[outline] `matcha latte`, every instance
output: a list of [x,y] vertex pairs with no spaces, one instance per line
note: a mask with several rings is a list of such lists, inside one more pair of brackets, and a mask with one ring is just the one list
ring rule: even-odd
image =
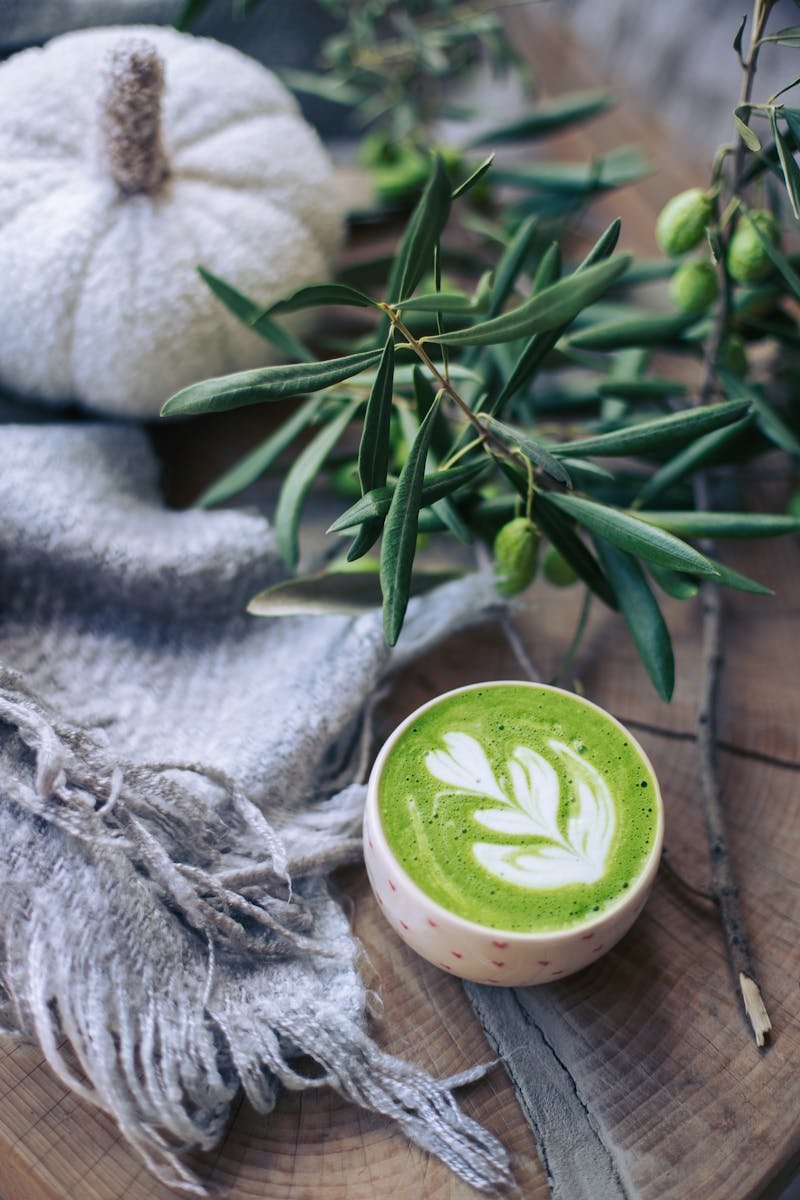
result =
[[595,706],[559,689],[506,682],[464,688],[424,707],[401,727],[382,757],[377,786],[377,812],[388,847],[411,881],[430,899],[459,918],[492,929],[517,933],[570,931],[620,907],[652,864],[662,830],[658,786],[644,752],[619,723]]

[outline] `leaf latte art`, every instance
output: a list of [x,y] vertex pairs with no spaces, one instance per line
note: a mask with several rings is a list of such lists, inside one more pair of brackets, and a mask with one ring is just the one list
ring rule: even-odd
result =
[[455,791],[499,802],[499,807],[477,809],[473,814],[475,822],[496,833],[538,839],[523,845],[477,842],[472,846],[475,857],[487,871],[505,881],[529,888],[550,888],[577,883],[591,884],[603,878],[616,824],[613,801],[601,774],[574,750],[553,738],[548,741],[549,748],[567,766],[577,795],[577,806],[569,815],[563,833],[560,825],[561,791],[558,776],[550,762],[528,746],[517,746],[507,764],[510,792],[500,786],[481,743],[465,732],[449,732],[442,737],[447,749],[430,752],[425,760],[429,773]]
[[451,693],[412,716],[392,743],[381,766],[377,798],[382,829],[399,865],[427,897],[452,913],[492,929],[507,931],[561,931],[593,920],[622,903],[652,858],[659,830],[658,786],[649,764],[631,735],[608,714],[578,697],[556,689],[510,683],[484,684]]

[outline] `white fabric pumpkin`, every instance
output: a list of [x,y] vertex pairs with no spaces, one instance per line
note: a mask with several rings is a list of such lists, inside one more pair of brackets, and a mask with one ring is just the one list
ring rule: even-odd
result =
[[342,223],[329,158],[276,75],[232,48],[160,27],[123,27],[73,32],[0,64],[0,381],[15,391],[49,403],[76,400],[93,409],[129,416],[153,416],[171,393],[196,380],[262,364],[273,356],[269,345],[231,317],[196,274],[199,263],[263,304],[327,274],[340,241]]

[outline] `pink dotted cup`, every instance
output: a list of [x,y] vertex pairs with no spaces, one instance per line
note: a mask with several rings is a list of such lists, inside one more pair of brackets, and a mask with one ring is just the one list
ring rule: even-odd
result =
[[[378,904],[391,927],[418,954],[447,972],[480,983],[504,986],[538,985],[562,978],[594,963],[626,934],[646,903],[657,872],[663,841],[663,808],[654,770],[640,745],[616,719],[592,703],[558,688],[515,681],[492,681],[453,690],[422,705],[400,724],[380,750],[370,777],[364,819],[364,853],[369,880]],[[386,792],[391,756],[408,730],[415,732],[420,718],[446,703],[452,707],[454,729],[443,734],[440,747],[424,757],[437,783],[441,781],[443,802],[466,793],[476,795],[475,837],[487,837],[480,824],[489,829],[489,841],[476,841],[473,854],[516,884],[525,903],[528,878],[519,873],[528,866],[535,873],[538,861],[546,866],[550,891],[560,885],[553,871],[563,869],[572,885],[582,872],[588,880],[601,869],[612,872],[619,839],[612,817],[603,816],[603,789],[583,763],[576,766],[577,781],[558,818],[559,799],[547,798],[554,779],[562,780],[578,756],[569,740],[551,740],[557,771],[552,771],[541,756],[523,746],[514,751],[507,769],[490,767],[491,748],[483,755],[474,736],[459,729],[458,706],[463,695],[470,705],[494,688],[514,689],[512,693],[490,693],[496,708],[498,697],[511,696],[516,705],[529,702],[533,714],[538,703],[566,703],[579,722],[584,709],[602,717],[607,730],[623,736],[625,747],[638,756],[649,785],[646,795],[652,825],[650,847],[618,895],[563,928],[506,929],[451,911],[424,877],[413,880],[388,841],[380,806],[394,801]],[[534,833],[531,853],[521,854],[519,834],[529,827]],[[580,821],[582,802],[591,815],[584,829]],[[549,832],[542,823],[549,814],[557,822]],[[592,846],[598,847],[598,865],[590,862]],[[624,800],[629,804],[642,802],[638,794]]]

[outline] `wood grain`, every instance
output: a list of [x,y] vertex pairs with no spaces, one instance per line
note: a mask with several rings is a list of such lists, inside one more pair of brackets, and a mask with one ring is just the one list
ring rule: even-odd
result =
[[[706,1200],[743,1200],[757,1196],[800,1149],[796,1118],[800,1105],[800,1031],[796,1018],[800,965],[800,807],[800,705],[793,648],[800,607],[792,585],[800,575],[800,542],[786,539],[766,545],[741,545],[728,559],[778,590],[773,600],[726,595],[727,652],[724,678],[722,778],[727,796],[732,842],[756,959],[775,1025],[774,1046],[760,1055],[747,1036],[733,993],[714,913],[688,899],[663,875],[638,925],[600,964],[563,983],[521,993],[527,1012],[557,1049],[634,1196],[643,1200],[701,1196]],[[376,1119],[323,1092],[283,1096],[269,1120],[242,1106],[217,1152],[194,1160],[205,1179],[237,1200],[366,1200],[370,1198],[465,1200],[472,1191]],[[173,1193],[156,1185],[104,1115],[89,1111],[54,1081],[35,1050],[8,1039],[0,1044],[0,1192],[6,1200],[113,1200],[164,1200]],[[706,854],[690,729],[698,674],[698,615],[695,605],[673,602],[666,607],[676,643],[679,685],[670,707],[655,697],[617,616],[597,607],[574,670],[588,696],[635,725],[662,782],[667,810],[667,840],[674,862],[689,879],[704,879]],[[483,1033],[458,983],[415,957],[382,921],[360,870],[339,878],[370,958],[386,1014],[378,1035],[386,1047],[444,1076],[488,1057]],[[430,695],[462,683],[521,674],[498,629],[483,628],[450,641],[422,664],[403,672],[381,717],[384,732]],[[522,1194],[535,1200],[548,1196],[546,1179],[508,1077],[498,1068],[464,1095],[466,1110],[495,1130],[512,1150]],[[517,623],[546,676],[555,669],[572,632],[579,596],[538,583],[520,606]]]
[[[800,542],[786,540],[725,551],[728,562],[777,589],[772,601],[726,593],[721,764],[733,849],[755,956],[775,1027],[774,1044],[763,1054],[752,1046],[734,998],[715,913],[661,874],[647,909],[631,933],[599,964],[562,983],[515,993],[520,1008],[557,1052],[580,1104],[588,1109],[629,1195],[645,1200],[756,1200],[800,1157],[800,1032],[797,1015],[800,968],[800,805],[800,694],[796,679]],[[210,1187],[238,1200],[464,1200],[475,1193],[386,1125],[324,1091],[282,1095],[270,1119],[241,1105],[217,1151],[191,1160]],[[165,1200],[178,1194],[155,1183],[106,1116],[86,1108],[53,1079],[37,1052],[14,1039],[0,1040],[0,1194],[7,1200]],[[586,639],[568,680],[632,725],[652,758],[664,788],[671,859],[686,878],[702,882],[706,876],[706,851],[691,731],[698,683],[699,614],[694,604],[664,604],[675,637],[678,686],[670,707],[656,698],[619,618],[595,605]],[[459,983],[414,956],[383,922],[360,870],[350,870],[336,880],[352,909],[385,1010],[377,1034],[383,1046],[443,1076],[488,1058],[491,1050]],[[625,141],[646,141],[667,165],[660,175],[606,202],[607,216],[624,215],[624,246],[651,252],[654,213],[670,192],[703,178],[665,151],[661,134],[637,115],[605,119],[559,143],[564,158]],[[420,702],[461,683],[521,674],[499,629],[483,628],[453,640],[399,678],[382,716],[384,733]],[[550,1188],[507,1073],[497,1066],[464,1094],[465,1109],[499,1134],[513,1153],[520,1193],[529,1200],[546,1200]],[[251,441],[255,417],[232,414],[227,441],[217,420],[165,430],[160,439],[175,497],[193,491],[181,469],[207,478]],[[557,670],[577,619],[580,595],[536,583],[515,618],[546,679]],[[595,84],[586,54],[543,28],[536,30],[539,75],[552,90]],[[511,1071],[520,1045],[505,1047]],[[519,37],[530,40],[530,24],[522,23]]]

